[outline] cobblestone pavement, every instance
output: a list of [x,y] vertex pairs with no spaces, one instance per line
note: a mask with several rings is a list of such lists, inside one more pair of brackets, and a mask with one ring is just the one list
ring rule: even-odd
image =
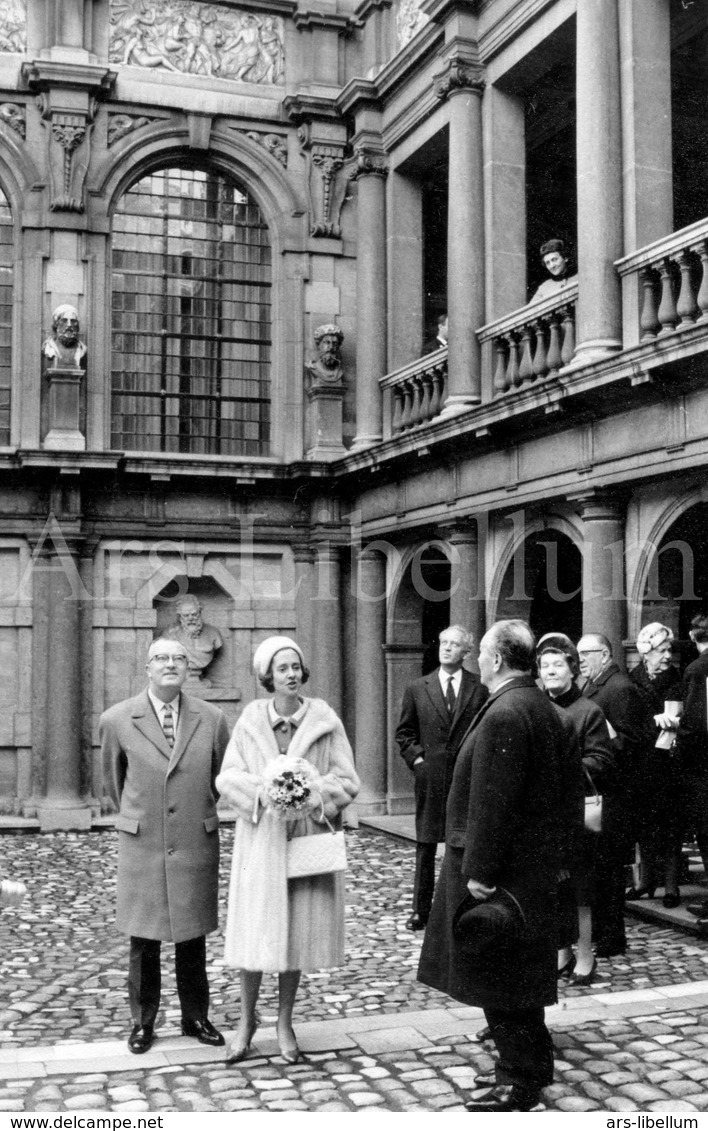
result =
[[[364,1110],[458,1110],[468,1096],[474,1073],[491,1065],[489,1051],[472,1040],[482,1016],[417,983],[415,973],[421,938],[403,929],[409,908],[414,846],[364,830],[349,835],[349,959],[342,970],[304,976],[295,1021],[307,1059],[294,1067],[281,1062],[273,1038],[275,978],[264,978],[256,1058],[226,1069],[221,1050],[209,1050],[178,1036],[178,1016],[171,971],[165,979],[165,1008],[159,1020],[160,1036],[152,1051],[139,1059],[127,1053],[126,942],[114,929],[115,834],[108,832],[39,834],[3,832],[3,874],[27,883],[31,898],[0,916],[0,973],[4,992],[0,1004],[0,1111],[71,1110]],[[555,1084],[544,1092],[545,1107],[555,1110],[708,1110],[708,942],[672,930],[628,920],[629,954],[599,964],[600,977],[591,987],[562,990],[560,1007],[548,1013],[558,1053]],[[212,1018],[229,1033],[238,1020],[238,982],[221,961],[221,936],[209,938]],[[222,890],[226,892],[232,829],[225,826]]]

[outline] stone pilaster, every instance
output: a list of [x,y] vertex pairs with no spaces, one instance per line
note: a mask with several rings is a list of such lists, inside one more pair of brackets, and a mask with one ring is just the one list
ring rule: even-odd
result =
[[576,16],[576,66],[578,257],[579,292],[575,362],[582,363],[599,359],[621,349],[621,310],[619,280],[613,262],[622,255],[622,164],[618,9],[617,0],[593,0],[593,3],[579,4]]
[[483,556],[483,547],[480,542],[477,522],[455,524],[439,528],[439,534],[450,546],[452,558],[451,563],[450,624],[458,624],[466,628],[474,637],[474,646],[466,663],[470,670],[478,672],[477,660],[479,643],[486,630],[486,613]]
[[386,789],[386,812],[392,815],[413,813],[414,809],[414,778],[400,754],[395,738],[395,733],[400,716],[403,697],[406,687],[421,675],[423,654],[422,646],[405,644],[387,644],[385,648],[388,731]]
[[347,175],[345,167],[346,128],[331,99],[303,94],[287,96],[284,100],[284,107],[291,121],[296,125],[301,153],[307,165],[306,179],[310,210],[310,235],[314,238],[341,238],[341,213],[347,186]]
[[295,578],[295,594],[296,638],[302,649],[309,667],[313,663],[314,607],[313,603],[314,557],[312,546],[307,543],[294,543],[292,548]]
[[382,437],[382,396],[378,381],[386,373],[387,365],[386,257],[385,180],[388,170],[383,151],[360,146],[355,149],[355,161],[351,176],[357,183],[358,198],[357,211],[357,344],[356,411],[357,431],[351,450],[360,450],[380,441]]
[[387,755],[386,684],[386,662],[384,650],[386,630],[386,560],[381,551],[365,547],[358,556],[357,567],[356,640],[357,657],[356,680],[356,736],[355,747],[357,770],[362,782],[362,789],[357,801],[357,809],[360,814],[375,814],[385,812]]
[[481,357],[476,332],[485,320],[484,279],[484,202],[482,135],[482,96],[484,88],[481,68],[461,53],[448,59],[445,70],[435,76],[435,94],[449,102],[448,280],[448,389],[442,416],[453,415],[479,402],[481,397]]
[[611,641],[614,658],[621,662],[623,657],[623,641],[626,629],[625,570],[625,508],[621,501],[604,494],[591,491],[573,498],[583,522],[582,574],[583,633],[600,632]]
[[342,709],[342,634],[340,588],[340,547],[327,541],[314,542],[312,642],[313,686],[318,696],[324,698],[340,716]]

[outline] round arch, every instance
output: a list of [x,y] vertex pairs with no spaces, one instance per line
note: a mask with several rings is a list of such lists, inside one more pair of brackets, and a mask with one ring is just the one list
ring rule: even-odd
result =
[[655,520],[643,542],[639,551],[633,582],[630,589],[627,618],[628,639],[635,640],[641,628],[644,617],[645,596],[652,568],[654,568],[661,545],[671,529],[691,508],[708,500],[708,492],[704,489],[695,487],[685,493],[670,500]]
[[489,592],[488,604],[489,610],[489,625],[498,619],[498,610],[506,576],[516,554],[531,536],[555,531],[568,538],[581,555],[583,540],[579,527],[570,520],[560,515],[542,516],[524,522],[523,529],[515,524],[503,547],[493,572]]
[[131,185],[151,171],[172,163],[202,165],[207,164],[240,182],[256,201],[272,234],[272,242],[275,249],[282,250],[291,242],[300,243],[306,238],[306,220],[307,206],[298,198],[278,161],[254,142],[238,133],[215,130],[211,131],[208,149],[191,148],[188,125],[179,127],[161,121],[144,128],[117,143],[98,167],[89,187],[92,218],[109,223],[118,199]]

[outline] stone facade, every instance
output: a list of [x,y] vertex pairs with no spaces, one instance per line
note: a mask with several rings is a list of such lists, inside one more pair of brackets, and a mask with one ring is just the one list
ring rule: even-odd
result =
[[[689,61],[708,43],[708,20],[700,5],[671,5],[668,0],[514,3],[503,0],[349,0],[311,7],[303,0],[0,0],[0,650],[6,672],[0,699],[0,811],[49,827],[85,827],[112,807],[97,749],[96,722],[103,708],[143,686],[146,646],[173,619],[176,598],[193,593],[224,642],[209,671],[209,697],[221,702],[231,722],[258,691],[249,663],[255,644],[272,631],[297,634],[312,669],[311,688],[341,712],[356,748],[364,812],[409,811],[412,786],[392,743],[402,689],[434,659],[436,634],[450,621],[466,622],[478,637],[498,615],[527,615],[538,630],[605,631],[628,662],[641,624],[660,615],[685,643],[689,617],[708,600],[705,471],[708,450],[708,179],[700,163],[708,145],[699,80]],[[42,354],[57,307],[75,308],[87,354],[69,381],[48,377]],[[526,306],[542,277],[538,245],[557,235],[577,250],[577,277],[560,296]],[[336,389],[311,380],[314,333],[327,325],[342,336]],[[420,358],[439,314],[449,314],[449,344]]]

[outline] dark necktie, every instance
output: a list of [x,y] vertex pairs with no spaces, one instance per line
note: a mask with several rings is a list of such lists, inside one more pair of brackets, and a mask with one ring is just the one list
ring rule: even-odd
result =
[[456,698],[453,683],[454,677],[450,675],[446,693],[446,700],[448,712],[452,714],[455,708]]
[[174,746],[175,737],[173,709],[167,705],[163,708],[162,719],[162,725],[168,744],[172,750]]

